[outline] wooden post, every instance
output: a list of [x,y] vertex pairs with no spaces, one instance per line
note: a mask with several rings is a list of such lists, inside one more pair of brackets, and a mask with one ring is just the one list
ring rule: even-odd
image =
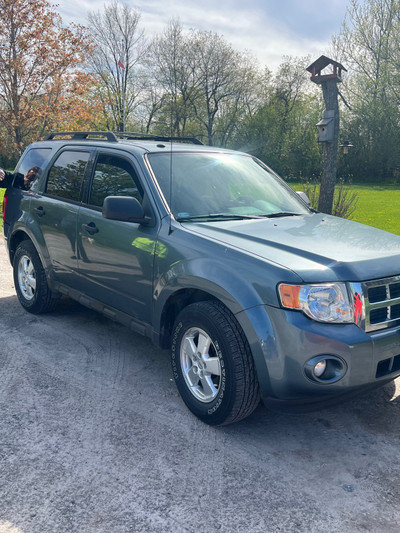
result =
[[[311,81],[321,86],[326,107],[325,112],[326,118],[333,119],[333,131],[329,130],[329,135],[320,135],[326,132],[324,128],[327,124],[322,122],[316,125],[322,128],[319,133],[319,142],[323,142],[324,146],[324,162],[321,183],[318,210],[331,215],[332,210],[337,171],[337,158],[339,134],[339,120],[338,91],[337,84],[341,82],[342,73],[347,71],[345,67],[336,61],[322,55],[305,70],[311,72]],[[330,67],[331,73],[325,70]]]
[[334,112],[334,132],[332,142],[324,142],[324,162],[320,190],[318,210],[331,215],[333,204],[334,194],[337,172],[337,162],[339,131],[339,114],[338,97],[337,78],[326,79],[321,83],[326,109]]

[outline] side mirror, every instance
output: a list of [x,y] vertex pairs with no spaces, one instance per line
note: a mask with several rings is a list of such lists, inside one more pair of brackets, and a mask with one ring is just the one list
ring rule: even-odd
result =
[[128,222],[143,224],[147,222],[142,205],[139,202],[136,198],[123,196],[109,196],[104,199],[102,211],[102,215],[104,218]]
[[305,203],[309,206],[311,205],[310,201],[308,197],[304,191],[295,191],[302,200]]

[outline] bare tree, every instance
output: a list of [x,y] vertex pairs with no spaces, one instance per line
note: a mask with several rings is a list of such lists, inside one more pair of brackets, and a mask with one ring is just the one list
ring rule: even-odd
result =
[[164,110],[166,110],[168,123],[166,127],[175,135],[184,136],[187,124],[193,113],[191,102],[193,98],[192,94],[194,90],[193,83],[193,71],[189,53],[189,41],[183,30],[181,23],[177,20],[172,20],[161,35],[156,37],[151,44],[148,59],[149,68],[157,85],[165,93],[162,98]]
[[306,71],[307,64],[310,64],[310,56],[302,57],[284,56],[283,61],[280,65],[274,78],[273,85],[273,94],[276,104],[280,110],[280,119],[277,125],[280,131],[277,141],[277,153],[280,158],[284,157],[284,147],[288,136],[292,135],[293,123],[290,119],[290,115],[296,107],[298,100],[304,96],[306,90],[305,88],[308,83],[308,75]]
[[162,105],[158,110],[160,115],[169,126],[169,130],[177,135],[189,134],[199,136],[204,136],[210,145],[217,143],[225,145],[235,130],[238,117],[253,107],[259,77],[255,61],[246,54],[241,54],[233,49],[222,37],[214,33],[199,31],[184,32],[181,23],[176,20],[170,22],[165,31],[154,40],[150,48],[149,65],[158,86],[164,90]]
[[239,54],[238,58],[238,62],[235,66],[235,74],[232,83],[233,91],[230,96],[220,100],[218,106],[219,108],[215,118],[215,122],[213,134],[213,142],[218,145],[225,146],[229,145],[237,132],[241,127],[241,123],[248,118],[252,118],[263,101],[264,81],[264,77],[258,69],[256,61],[250,55],[244,54]]
[[191,92],[190,99],[196,117],[200,124],[205,128],[209,145],[214,144],[214,133],[217,117],[223,103],[235,97],[238,87],[238,79],[239,71],[238,67],[241,63],[241,56],[222,37],[215,33],[198,31],[193,33],[190,40],[190,56],[193,74],[193,84],[195,90]]
[[141,75],[139,67],[144,57],[146,49],[146,43],[143,31],[139,27],[140,13],[126,5],[114,0],[109,4],[105,5],[103,12],[93,12],[89,14],[88,19],[91,34],[95,45],[93,53],[89,59],[89,63],[92,70],[101,80],[103,91],[104,107],[110,111],[112,118],[113,126],[122,131],[124,127],[125,121],[140,102],[141,85],[139,80]]

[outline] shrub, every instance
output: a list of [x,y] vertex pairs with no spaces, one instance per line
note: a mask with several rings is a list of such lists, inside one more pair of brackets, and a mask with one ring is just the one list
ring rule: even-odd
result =
[[[357,206],[358,198],[358,194],[350,190],[348,186],[345,185],[344,181],[341,177],[335,187],[335,193],[332,210],[332,215],[344,218],[351,218]],[[307,195],[310,201],[311,207],[318,209],[319,196],[320,192],[320,184],[318,183],[307,180],[302,183],[302,189]]]

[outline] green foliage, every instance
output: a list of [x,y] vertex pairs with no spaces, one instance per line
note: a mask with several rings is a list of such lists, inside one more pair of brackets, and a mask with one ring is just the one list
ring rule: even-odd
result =
[[2,231],[3,225],[3,198],[5,193],[5,189],[0,188],[0,231]]
[[[352,190],[350,185],[345,185],[343,178],[342,180],[341,178],[335,188],[335,192],[332,209],[332,215],[350,219],[356,210],[358,201],[358,193]],[[318,208],[320,189],[319,183],[313,181],[305,180],[300,188],[302,190],[306,193],[310,201],[311,206],[315,209]]]
[[251,153],[263,160],[276,171],[287,178],[297,178],[302,175],[319,176],[323,162],[318,148],[317,135],[315,124],[320,120],[321,108],[321,96],[308,81],[305,68],[309,62],[309,58],[298,58],[286,57],[275,76],[265,77],[263,91],[258,105],[253,113],[245,116],[238,125],[234,140],[231,146]]
[[398,125],[400,121],[399,97],[400,93],[400,82],[398,52],[398,44],[400,36],[400,3],[396,0],[351,0],[342,30],[338,36],[333,39],[335,57],[342,62],[348,70],[341,91],[352,110],[343,108],[341,138],[350,140],[354,146],[346,162],[347,169],[357,180],[364,181],[368,179],[375,181],[397,182],[400,174],[400,131]]

